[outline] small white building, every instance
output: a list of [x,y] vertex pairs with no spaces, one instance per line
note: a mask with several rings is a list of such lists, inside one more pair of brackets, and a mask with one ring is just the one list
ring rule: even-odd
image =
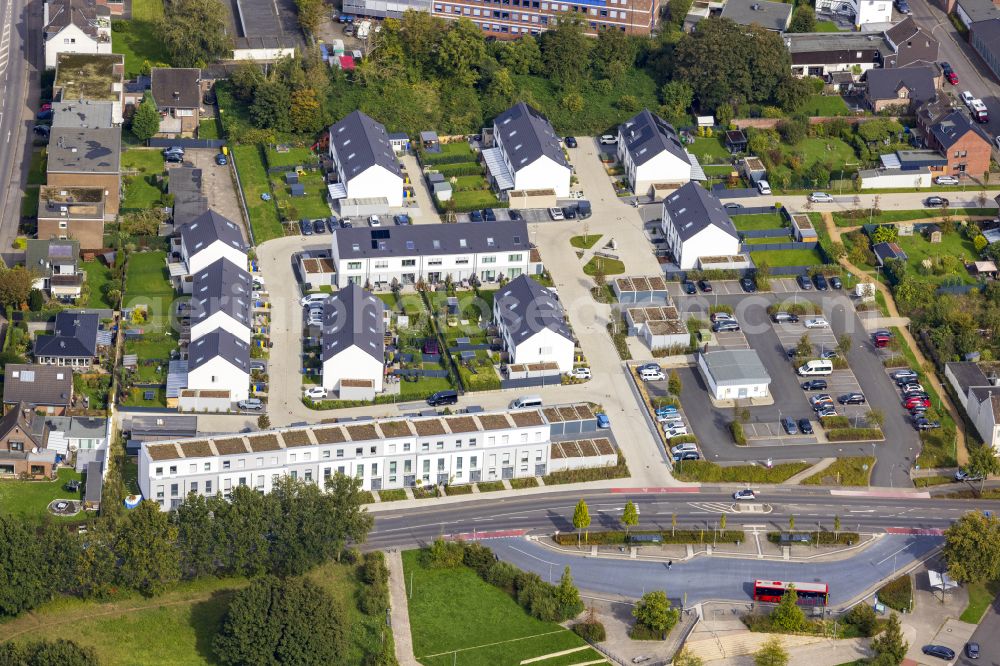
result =
[[384,363],[384,341],[385,331],[383,302],[353,283],[335,294],[325,302],[323,321],[321,328],[322,368],[323,387],[330,391],[342,392],[342,381],[351,380],[369,381],[375,393],[383,391]]
[[249,345],[224,329],[218,329],[199,338],[188,346],[188,364],[187,389],[197,391],[208,391],[228,393],[230,403],[248,398],[250,373],[249,367],[250,353]]
[[705,352],[698,355],[698,366],[706,382],[710,394],[716,400],[725,400],[763,398],[769,395],[770,377],[755,351],[751,349],[732,349]]
[[522,275],[494,294],[494,319],[511,364],[550,362],[557,364],[561,373],[568,373],[573,369],[575,342],[566,320],[564,311],[555,294],[528,276]]
[[403,199],[403,181],[402,172],[385,127],[361,111],[356,110],[329,128],[329,152],[336,168],[338,182],[331,185],[328,189],[333,199],[383,199],[389,207],[401,207]]
[[252,336],[251,321],[251,292],[252,284],[249,272],[224,257],[194,275],[193,280],[190,316],[190,340],[194,341],[213,331],[220,329],[227,331],[249,345]]
[[891,0],[818,0],[815,4],[816,10],[831,13],[852,16],[856,28],[871,24],[891,24],[893,3]]
[[43,5],[43,32],[46,70],[56,68],[58,55],[63,53],[112,54],[111,25],[110,11],[107,5],[101,5],[92,0],[50,0]]
[[243,238],[242,232],[238,225],[212,210],[208,210],[180,228],[180,249],[182,258],[190,274],[195,274],[222,258],[226,258],[237,266],[245,267],[247,262],[247,245]]
[[740,246],[739,236],[730,217],[718,199],[698,184],[691,181],[664,199],[661,227],[669,249],[679,267],[684,270],[698,268],[701,257],[735,256],[739,254]]
[[563,150],[561,142],[546,117],[524,102],[520,102],[497,116],[493,125],[495,147],[484,149],[483,156],[494,186],[501,192],[515,191],[522,192],[552,190],[559,199],[570,195],[571,169]]
[[645,109],[635,116],[621,124],[618,133],[618,157],[626,172],[632,192],[642,196],[654,185],[682,185],[691,181],[692,169],[691,161],[674,128],[660,117]]

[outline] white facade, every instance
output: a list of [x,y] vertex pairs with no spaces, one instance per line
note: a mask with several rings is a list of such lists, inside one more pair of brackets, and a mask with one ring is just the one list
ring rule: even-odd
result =
[[[716,377],[706,359],[706,354],[698,354],[698,367],[705,379],[708,391],[715,400],[748,400],[752,398],[764,398],[768,396],[770,379],[766,378],[740,380]],[[708,354],[726,354],[732,352],[716,351]]]
[[182,235],[181,250],[181,255],[187,266],[190,275],[202,270],[222,258],[227,258],[235,265],[245,269],[247,265],[247,254],[239,249],[220,240],[216,240],[192,254],[183,241]]
[[371,380],[376,393],[381,392],[383,387],[384,366],[382,362],[355,345],[346,348],[323,362],[322,375],[323,387],[329,391],[341,391],[340,380],[349,379]]
[[238,61],[271,62],[279,60],[285,57],[294,57],[295,53],[294,47],[276,47],[270,48],[266,47],[254,48],[244,48],[238,47],[233,50],[233,60]]
[[556,363],[561,373],[568,373],[573,370],[574,360],[574,342],[553,330],[544,327],[519,343],[515,343],[501,320],[497,319],[499,332],[504,341],[504,346],[511,354],[510,364],[519,364],[546,362]]
[[700,257],[719,256],[730,256],[738,254],[740,245],[739,240],[718,227],[710,224],[693,236],[684,240],[670,219],[665,205],[661,226],[669,248],[681,269],[689,270],[698,268]]
[[234,318],[224,311],[218,311],[202,321],[192,324],[190,330],[190,341],[192,342],[218,329],[225,330],[249,345],[252,337],[252,331],[247,325]]
[[540,190],[552,189],[558,198],[565,198],[569,196],[571,175],[570,169],[555,162],[546,156],[541,157],[532,163],[521,166],[515,166],[510,164],[506,153],[503,154],[514,180],[513,191]]
[[[401,207],[403,199],[403,181],[402,177],[377,164],[369,167],[362,172],[348,179],[342,179],[342,183],[346,189],[346,199],[385,199],[390,207]],[[345,173],[333,142],[330,142],[330,154],[337,167],[337,174]]]
[[620,156],[633,192],[638,195],[646,194],[653,185],[664,184],[683,184],[691,181],[691,163],[680,159],[667,151],[663,151],[655,157],[642,164],[637,166],[627,150],[620,149]]
[[221,356],[216,356],[198,367],[187,372],[187,389],[200,390],[228,391],[232,402],[247,399],[249,392],[249,383],[250,377],[248,372],[234,365]]
[[892,12],[893,4],[891,0],[817,0],[816,9],[837,13],[841,13],[842,8],[849,7],[853,14],[856,28],[870,24],[892,24]]
[[48,70],[56,67],[58,55],[64,53],[106,54],[112,53],[112,48],[110,22],[108,20],[107,25],[100,25],[97,32],[105,37],[96,39],[73,24],[69,24],[57,33],[49,37],[45,43],[45,65]]
[[466,280],[474,275],[485,284],[496,282],[501,275],[510,279],[529,273],[530,253],[529,249],[500,252],[477,253],[473,252],[449,255],[405,255],[373,258],[361,257],[340,259],[336,240],[331,255],[336,267],[335,282],[341,289],[352,283],[364,286],[367,282],[374,286],[379,283],[390,284],[394,278],[404,285],[413,285],[421,278],[430,283],[442,282],[449,274],[454,281]]

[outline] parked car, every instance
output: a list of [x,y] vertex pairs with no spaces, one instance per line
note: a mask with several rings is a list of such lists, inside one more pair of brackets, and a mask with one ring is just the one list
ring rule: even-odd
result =
[[309,294],[300,299],[300,304],[304,307],[324,303],[329,298],[330,294],[317,293],[313,294]]
[[796,277],[796,280],[800,288],[805,291],[809,291],[813,289],[813,286],[808,276],[803,274],[801,274]]
[[576,138],[571,136],[567,136],[564,140],[566,147],[571,148],[576,148],[578,145]]
[[817,411],[817,416],[822,419],[822,418],[838,416],[836,410],[832,407],[827,407]]
[[51,126],[47,125],[33,125],[33,133],[40,136],[47,137],[51,134]]
[[666,378],[663,372],[659,370],[655,371],[640,371],[640,378],[644,381],[664,381]]
[[697,451],[697,445],[691,442],[680,444],[673,446],[670,450],[671,454],[675,455],[681,453],[688,451]]
[[736,321],[735,316],[726,312],[719,311],[721,312],[715,312],[710,315],[710,321],[713,323],[723,321]]
[[934,208],[945,208],[949,206],[950,202],[947,198],[942,197],[938,196],[931,196],[926,198],[924,202],[924,206]]
[[508,209],[508,216],[510,220],[515,221],[519,221],[524,219],[522,214],[519,210],[515,209]]
[[797,323],[799,319],[798,315],[782,311],[778,311],[771,315],[771,320],[775,323]]
[[259,398],[248,398],[238,402],[238,408],[245,411],[259,411],[264,409],[264,404]]
[[344,218],[346,219],[342,219],[340,224],[342,228],[353,228],[353,223],[349,220],[351,219]]
[[164,155],[164,161],[168,163],[179,163],[183,162],[183,155],[178,153],[168,153]]
[[740,326],[738,322],[734,320],[726,320],[720,321],[712,325],[712,332],[733,332],[740,331]]
[[905,394],[916,393],[924,393],[925,391],[924,387],[917,382],[912,382],[903,385],[900,387],[901,391]]
[[935,178],[935,183],[938,185],[959,185],[959,180],[957,177],[949,175],[943,175]]
[[913,380],[917,379],[918,375],[914,370],[908,369],[899,369],[901,370],[896,370],[890,373],[890,375],[898,384],[903,383],[909,383]]
[[381,227],[381,222],[379,216],[375,215],[371,215],[368,219],[369,226],[374,227]]
[[602,413],[598,413],[596,416],[597,420],[597,425],[599,429],[610,429],[610,422],[609,418],[606,414]]
[[843,284],[841,278],[837,277],[838,276],[834,276],[829,279],[830,286],[834,289],[839,290],[843,288]]
[[326,231],[326,221],[323,219],[317,219],[313,221],[313,227],[314,233],[319,234],[324,234]]
[[745,500],[755,500],[757,496],[754,490],[747,488],[736,491],[733,495],[733,499],[738,501]]
[[835,200],[833,198],[830,194],[823,192],[814,192],[809,195],[809,201],[815,203],[831,203]]
[[605,145],[612,145],[617,144],[617,137],[609,134],[605,134],[600,136],[599,140],[600,144]]
[[657,417],[674,415],[678,415],[679,411],[677,407],[673,405],[664,405],[656,408],[655,413]]
[[474,210],[469,213],[470,222],[482,222],[484,221],[482,213],[480,210]]
[[923,646],[922,651],[925,655],[933,656],[945,660],[951,660],[955,658],[956,653],[952,649],[942,645],[936,645],[932,644]]
[[979,481],[983,479],[981,475],[972,473],[967,470],[960,469],[955,473],[954,477],[956,481]]
[[676,426],[665,429],[664,434],[667,439],[671,439],[689,434],[687,427],[683,426]]
[[52,120],[54,115],[54,111],[50,108],[50,109],[40,111],[35,117],[39,120]]
[[563,217],[568,220],[572,220],[577,219],[577,211],[575,207],[571,206],[567,206],[562,208]]
[[923,431],[941,428],[940,421],[927,419],[925,416],[916,416],[913,420],[914,427],[918,430]]
[[647,363],[639,366],[638,371],[641,372],[645,370],[660,371],[662,370],[661,366],[656,363]]
[[975,98],[975,96],[969,91],[964,91],[960,93],[960,98],[964,104],[966,104],[968,107]]
[[729,209],[739,209],[743,208],[743,205],[739,203],[735,202],[728,202],[723,205],[724,208]]
[[895,6],[898,12],[905,15],[909,15],[912,13],[907,1],[908,0],[895,0]]
[[912,396],[914,397],[909,397],[904,400],[904,406],[909,409],[915,406],[922,406],[926,408],[930,408],[930,403],[929,399],[924,397],[918,396]]
[[304,235],[309,236],[313,234],[313,230],[312,226],[311,221],[307,219],[304,219],[299,222],[301,234]]
[[814,406],[821,403],[826,403],[833,404],[833,398],[828,394],[824,393],[811,396],[809,399],[810,403]]
[[839,356],[838,352],[835,350],[825,350],[819,355],[820,359],[829,360],[836,358]]
[[682,283],[682,287],[687,295],[692,295],[698,293],[695,285],[692,281],[688,280],[684,280]]
[[821,274],[818,273],[812,278],[818,291],[826,291],[829,287],[826,278]]
[[217,165],[222,166],[226,166],[228,163],[228,159],[226,155],[221,153],[217,153],[215,157],[215,161]]
[[807,419],[803,418],[798,420],[798,425],[799,431],[803,434],[813,434],[814,431],[811,422]]
[[327,229],[330,233],[334,233],[338,227],[338,222],[336,217],[331,217],[326,220]]
[[705,279],[698,280],[698,286],[702,292],[709,293],[713,291],[712,285],[709,281]]
[[971,659],[979,659],[980,655],[980,645],[976,642],[968,642],[965,646],[964,650],[967,657]]
[[548,208],[548,212],[551,219],[555,221],[560,221],[565,219],[562,209],[557,207]]
[[828,384],[827,380],[823,379],[813,379],[802,383],[801,388],[808,391],[827,390]]
[[497,221],[496,212],[492,209],[488,208],[482,210],[483,220],[489,222],[493,222]]
[[941,62],[940,64],[944,77],[948,80],[950,84],[955,85],[959,84],[959,79],[957,75],[954,71],[950,63],[946,62]]
[[828,328],[830,324],[822,317],[816,317],[816,318],[805,319],[804,325],[807,329]]
[[700,454],[696,451],[688,451],[673,456],[673,460],[676,462],[687,461],[695,460],[694,461],[700,460]]
[[838,397],[838,402],[843,405],[858,405],[866,403],[866,398],[861,392],[851,392]]
[[406,214],[398,214],[393,217],[395,224],[399,226],[403,226],[412,224],[410,216]]
[[757,291],[756,284],[752,278],[748,277],[744,277],[739,280],[741,287],[746,293],[753,293]]
[[786,416],[781,418],[781,425],[785,432],[789,435],[794,435],[798,434],[798,431],[796,423],[792,418]]
[[571,376],[577,379],[591,379],[591,371],[589,367],[577,367],[571,372]]
[[324,387],[314,386],[305,390],[304,395],[312,399],[323,399],[327,397],[327,391]]

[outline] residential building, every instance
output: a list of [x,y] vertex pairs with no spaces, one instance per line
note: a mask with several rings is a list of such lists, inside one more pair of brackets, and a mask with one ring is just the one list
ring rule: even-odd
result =
[[996,372],[991,370],[989,377],[976,362],[950,362],[945,364],[945,377],[954,391],[958,401],[966,411],[969,421],[974,424],[980,438],[1000,455],[1000,387]]
[[112,50],[110,12],[107,6],[98,5],[94,0],[49,0],[42,5],[43,16],[42,20],[46,70],[56,68],[58,55],[63,53],[110,54]]
[[512,279],[529,271],[531,265],[530,246],[527,225],[523,220],[485,224],[444,225],[440,224],[395,226],[383,228],[358,227],[338,230],[334,233],[331,256],[336,268],[334,279],[338,288],[344,288],[350,284],[389,287],[394,279],[403,285],[412,285],[421,280],[430,284],[441,283],[450,275],[455,282],[467,281],[474,277],[484,283],[497,282],[501,276]]
[[493,124],[493,137],[494,147],[483,150],[483,155],[494,186],[502,193],[551,190],[559,198],[569,197],[571,170],[560,140],[546,117],[524,102],[519,102],[511,108],[498,115]]
[[55,102],[52,105],[53,116],[52,121],[52,128],[98,129],[114,127],[114,103],[105,101],[75,100]]
[[936,70],[930,67],[912,66],[914,67],[877,69],[869,70],[866,75],[867,85],[864,98],[869,107],[877,113],[891,107],[901,107],[906,114],[935,97],[936,91]]
[[200,122],[201,94],[201,70],[197,68],[164,68],[154,67],[151,71],[151,90],[154,101],[160,114],[159,134],[167,136],[193,136],[197,130]]
[[113,218],[119,213],[121,184],[121,129],[116,127],[83,129],[73,128],[52,128],[50,135],[46,173],[48,188],[57,192],[80,188],[97,188],[103,192],[104,202],[104,216]]
[[248,345],[252,339],[251,296],[252,287],[250,273],[241,265],[234,264],[227,258],[221,258],[193,275],[193,279],[190,315],[190,338],[192,342],[215,330],[221,329],[230,333]]
[[709,393],[714,400],[745,400],[765,398],[769,395],[770,376],[754,350],[750,349],[731,349],[705,352],[698,355],[698,366],[706,382]]
[[522,274],[495,293],[493,301],[493,317],[510,364],[545,363],[556,363],[561,373],[569,373],[573,370],[575,344],[574,337],[567,322],[565,313],[555,293],[528,276]]
[[127,455],[137,455],[140,443],[195,437],[198,431],[198,415],[132,414],[122,418],[122,432],[127,435],[126,450]]
[[[942,173],[956,176],[965,173],[978,178],[989,170],[992,151],[992,141],[964,109],[955,109],[930,123],[924,135],[925,143],[931,148],[938,150],[949,161]],[[918,124],[924,118],[918,112]]]
[[207,210],[180,228],[180,254],[190,274],[196,274],[224,257],[239,267],[246,267],[248,246],[244,240],[242,231],[238,225],[213,210]]
[[667,246],[680,270],[689,270],[697,268],[702,257],[733,256],[739,254],[740,246],[739,236],[730,217],[717,198],[697,183],[692,182],[685,185],[664,199],[661,227]]
[[[102,417],[89,417],[47,416],[43,418],[35,418],[36,432],[41,425],[43,431],[43,440],[46,448],[65,456],[72,452],[94,452],[106,450],[109,444],[109,419]],[[78,459],[77,466],[81,465]]]
[[207,197],[203,194],[203,174],[201,169],[188,166],[176,166],[170,170],[170,177],[167,184],[169,194],[173,196],[172,220],[175,229],[179,229],[209,210]]
[[5,410],[22,403],[32,410],[44,411],[47,415],[61,415],[73,404],[73,372],[57,367],[29,364],[7,364],[4,370],[3,393],[3,402]]
[[199,391],[209,391],[228,397],[229,402],[236,402],[248,398],[250,373],[249,368],[250,350],[248,344],[223,328],[219,328],[198,338],[188,346],[188,362],[187,389]]
[[575,432],[596,432],[595,416],[587,405],[563,405],[559,410],[539,409],[446,416],[377,419],[365,422],[308,425],[248,434],[234,434],[143,444],[139,454],[139,485],[144,497],[158,503],[164,510],[176,507],[189,493],[228,496],[235,486],[245,485],[265,493],[270,492],[276,479],[282,475],[321,485],[337,472],[358,478],[366,491],[449,483],[458,485],[482,481],[540,476],[548,473],[553,431],[563,426],[561,414],[573,414]]
[[690,181],[692,172],[691,157],[684,148],[674,127],[658,116],[645,109],[635,116],[621,124],[618,129],[618,157],[625,170],[632,191],[637,195],[647,194],[654,185],[681,185]]
[[54,478],[56,466],[56,451],[45,449],[43,440],[33,432],[32,422],[35,417],[32,408],[22,403],[6,413],[0,420],[0,477],[18,477],[36,479]]
[[41,186],[39,190],[39,200],[37,238],[43,240],[63,240],[72,239],[78,243],[81,250],[92,250],[104,247],[105,197],[103,189],[91,187],[59,187]]
[[1000,17],[1000,11],[992,0],[939,0],[947,5],[944,9],[949,13],[953,13],[967,29],[976,23]]
[[332,392],[342,392],[344,382],[352,381],[370,384],[370,394],[383,391],[385,343],[384,305],[382,301],[356,284],[351,284],[332,295],[325,303],[320,337],[323,387]]
[[98,313],[63,311],[56,315],[53,334],[37,335],[34,345],[35,363],[45,365],[70,366],[75,370],[89,368],[96,362],[100,346],[106,345],[100,330]]
[[407,10],[424,11],[448,20],[469,19],[488,36],[504,39],[515,39],[523,35],[537,35],[555,23],[560,13],[572,10],[583,19],[586,35],[595,36],[606,30],[619,30],[628,34],[647,35],[654,29],[659,18],[662,2],[658,0],[614,0],[609,3],[564,4],[542,0],[512,0],[501,6],[486,0],[451,0],[447,2],[427,0],[344,0],[343,12],[355,15],[400,18]]
[[984,373],[978,363],[964,361],[960,362],[946,362],[944,374],[954,391],[959,403],[965,408],[967,405],[970,389],[975,388],[991,387],[996,385],[996,375],[991,379]]
[[740,25],[756,25],[772,31],[782,33],[786,31],[790,24],[794,7],[790,4],[765,0],[726,0],[720,17],[729,19]]
[[856,28],[861,28],[866,25],[890,24],[892,20],[893,1],[889,0],[816,0],[815,7],[817,12],[822,12],[838,14],[844,13],[853,17]]
[[110,53],[104,54],[62,53],[56,57],[56,72],[53,88],[53,102],[89,101],[94,102],[109,102],[113,104],[112,121],[117,126],[123,122],[124,92],[124,55]]
[[996,78],[1000,78],[1000,16],[972,23],[969,33],[969,42]]
[[35,277],[34,287],[48,294],[51,298],[65,301],[80,298],[86,275],[79,266],[79,242],[74,240],[63,240],[59,241],[28,239],[26,250],[26,268],[34,273]]
[[903,20],[884,32],[886,40],[894,51],[893,55],[886,58],[885,67],[900,68],[916,65],[932,67],[936,69],[938,57],[939,43],[928,31],[916,24],[912,17],[907,17]]
[[331,200],[379,199],[392,208],[401,206],[403,197],[403,179],[398,160],[389,141],[389,136],[384,125],[357,109],[332,126],[329,131],[329,152],[335,167],[338,182],[328,186]]
[[792,74],[799,77],[806,76],[828,77],[835,72],[858,72],[855,76],[859,77],[864,72],[882,66],[885,59],[893,55],[894,51],[881,34],[875,33],[787,33],[782,36],[791,55]]

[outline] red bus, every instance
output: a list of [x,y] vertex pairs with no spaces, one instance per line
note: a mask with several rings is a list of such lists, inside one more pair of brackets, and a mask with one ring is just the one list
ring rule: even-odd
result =
[[778,603],[789,588],[794,587],[797,597],[797,604],[805,606],[826,606],[828,602],[829,591],[827,583],[809,583],[787,582],[764,580],[755,580],[753,598],[757,601],[772,603]]

